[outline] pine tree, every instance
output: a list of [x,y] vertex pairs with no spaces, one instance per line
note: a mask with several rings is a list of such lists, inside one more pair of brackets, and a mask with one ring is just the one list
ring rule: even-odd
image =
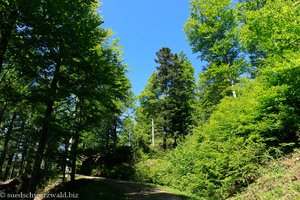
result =
[[184,54],[173,54],[169,48],[162,48],[156,53],[157,57],[156,62],[160,66],[157,66],[157,76],[155,82],[155,86],[159,88],[160,91],[161,109],[163,136],[163,148],[166,149],[167,147],[167,138],[174,138],[173,146],[177,146],[177,140],[185,137],[190,131],[190,127],[192,123],[191,119],[192,105],[194,98],[194,80],[193,75],[194,71],[192,66],[187,59]]

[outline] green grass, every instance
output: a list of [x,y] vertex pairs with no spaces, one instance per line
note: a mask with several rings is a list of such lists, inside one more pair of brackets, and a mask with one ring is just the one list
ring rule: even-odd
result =
[[265,167],[261,169],[261,175],[259,179],[255,182],[251,184],[242,192],[238,194],[230,200],[284,200],[289,199],[294,200],[300,199],[300,151],[295,151],[295,152],[285,157],[271,162]]

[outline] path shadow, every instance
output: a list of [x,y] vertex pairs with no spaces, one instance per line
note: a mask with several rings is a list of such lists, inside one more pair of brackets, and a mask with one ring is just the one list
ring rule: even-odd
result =
[[109,179],[105,179],[102,181],[113,187],[117,188],[124,193],[129,200],[188,200],[189,198],[183,195],[177,195],[155,188],[156,187],[147,186],[141,183],[137,183],[125,181],[115,180]]
[[[61,199],[100,200],[192,200],[184,195],[177,195],[166,192],[151,186],[147,186],[143,184],[125,181],[110,179],[91,177],[86,177],[77,180],[73,186],[69,183],[64,185],[60,184],[48,191],[48,194],[55,195],[66,195],[62,198],[58,198]],[[45,200],[54,199],[58,199],[57,196],[52,198],[48,196]]]

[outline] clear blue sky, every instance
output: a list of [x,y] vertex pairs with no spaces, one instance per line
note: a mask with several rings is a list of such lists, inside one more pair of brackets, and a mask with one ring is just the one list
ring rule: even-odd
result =
[[133,88],[134,93],[137,95],[142,91],[147,81],[151,74],[155,69],[157,65],[154,61],[156,57],[155,51],[156,52],[163,47],[168,47],[172,49],[173,53],[185,52],[195,68],[196,72],[201,69],[201,63],[199,59],[197,59],[197,55],[193,54],[191,48],[186,40],[186,37],[183,30],[183,26],[189,15],[189,9],[188,0],[100,0],[102,5],[100,7],[99,12],[103,17],[105,28],[110,28],[116,33],[115,37],[120,38],[120,45],[123,46],[124,54],[124,63],[129,64],[129,71],[127,76],[130,78]]

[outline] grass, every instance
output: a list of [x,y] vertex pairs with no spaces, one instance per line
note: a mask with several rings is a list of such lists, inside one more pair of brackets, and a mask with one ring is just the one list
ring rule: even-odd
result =
[[285,200],[289,199],[293,200],[296,199],[300,199],[300,151],[298,150],[293,153],[288,155],[285,157],[271,162],[265,167],[261,169],[261,176],[255,183],[251,184],[242,192],[238,194],[230,200]]

